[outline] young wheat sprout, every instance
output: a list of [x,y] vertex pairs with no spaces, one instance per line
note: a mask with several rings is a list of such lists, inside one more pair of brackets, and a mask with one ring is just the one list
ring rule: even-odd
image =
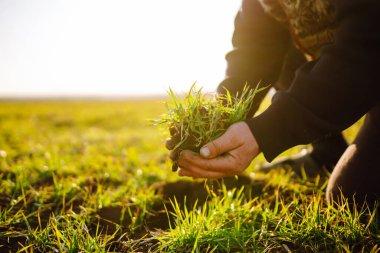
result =
[[[258,84],[255,89],[250,89],[246,83],[242,92],[233,97],[227,89],[225,95],[208,96],[202,93],[202,88],[197,89],[194,83],[186,94],[183,100],[174,94],[173,90],[169,88],[169,94],[171,101],[167,103],[168,113],[163,115],[159,123],[166,124],[169,128],[172,138],[176,143],[173,150],[179,152],[186,149],[196,152],[205,144],[221,136],[227,129],[232,124],[246,119],[253,102],[255,95],[266,87],[260,89]],[[178,168],[175,160],[173,162],[173,172]]]

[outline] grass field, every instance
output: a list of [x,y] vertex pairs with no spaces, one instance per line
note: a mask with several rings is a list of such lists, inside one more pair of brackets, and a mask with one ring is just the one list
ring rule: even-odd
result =
[[[350,211],[347,205],[331,206],[324,201],[325,178],[309,179],[297,176],[288,171],[279,170],[263,176],[255,172],[255,167],[264,161],[260,156],[243,176],[204,182],[181,178],[172,172],[163,143],[167,133],[150,124],[149,119],[158,118],[166,109],[161,101],[142,100],[138,101],[53,102],[0,102],[0,252],[200,252],[380,252],[380,230],[375,212],[368,210],[358,210]],[[357,130],[355,127],[345,133],[351,139]]]

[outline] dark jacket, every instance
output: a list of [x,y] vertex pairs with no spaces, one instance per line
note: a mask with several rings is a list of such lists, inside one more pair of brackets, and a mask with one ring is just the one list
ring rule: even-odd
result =
[[[319,138],[342,131],[354,123],[374,106],[380,102],[380,9],[380,0],[331,0],[337,14],[334,42],[323,47],[318,58],[304,64],[298,69],[289,90],[277,92],[273,98],[271,106],[262,114],[247,121],[266,159],[270,161],[287,149],[300,144],[307,144]],[[287,53],[292,44],[292,39],[288,28],[263,11],[262,6],[255,0],[243,0],[243,4],[235,20],[235,30],[233,38],[234,50],[226,55],[228,65],[226,73],[226,78],[219,86],[218,91],[225,87],[233,92],[241,90],[245,83],[256,84],[260,81],[264,84],[272,84],[277,81]],[[258,97],[257,104],[265,94]]]

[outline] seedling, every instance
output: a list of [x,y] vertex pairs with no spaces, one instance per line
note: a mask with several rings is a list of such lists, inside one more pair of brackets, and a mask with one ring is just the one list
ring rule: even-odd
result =
[[[176,143],[173,151],[178,154],[182,150],[190,150],[195,152],[199,152],[200,148],[205,144],[221,136],[227,129],[232,124],[246,119],[253,102],[255,95],[266,87],[252,89],[246,85],[240,94],[233,96],[227,90],[225,95],[208,96],[202,93],[202,88],[197,89],[194,83],[185,95],[183,100],[173,93],[171,88],[168,93],[172,101],[167,103],[168,113],[164,115],[159,123],[166,124],[169,128],[172,138]],[[171,170],[176,171],[178,167],[177,162],[175,157]]]

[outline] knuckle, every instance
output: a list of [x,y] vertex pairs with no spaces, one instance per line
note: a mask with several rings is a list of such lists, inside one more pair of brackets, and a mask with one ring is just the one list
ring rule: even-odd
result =
[[181,151],[178,156],[178,163],[184,166],[190,167],[196,165],[194,162],[196,158],[197,157],[194,157],[190,151]]
[[168,138],[167,140],[166,138],[165,147],[170,150],[172,149],[172,145],[171,138]]
[[241,144],[242,141],[240,135],[233,134],[235,135],[230,136],[230,142],[233,143],[237,144]]
[[179,167],[184,168],[186,168],[186,164],[187,165],[186,161],[182,159],[178,159],[177,163]]
[[178,151],[173,151],[169,153],[169,158],[174,161],[178,159]]
[[235,123],[230,126],[228,130],[232,132],[239,132],[241,130],[241,126],[242,122],[238,122],[236,123]]
[[166,139],[165,143],[165,147],[170,150],[174,149],[174,148],[179,142],[180,141],[179,136],[175,136],[177,135],[173,136],[172,136]]
[[184,160],[178,160],[177,162],[178,166],[182,169],[185,169],[185,165],[183,161]]
[[188,151],[181,151],[179,155],[180,159],[182,160],[186,160],[190,161],[191,159],[191,153]]
[[182,150],[179,150],[178,153],[178,159],[181,160],[185,160],[186,158],[186,152]]

